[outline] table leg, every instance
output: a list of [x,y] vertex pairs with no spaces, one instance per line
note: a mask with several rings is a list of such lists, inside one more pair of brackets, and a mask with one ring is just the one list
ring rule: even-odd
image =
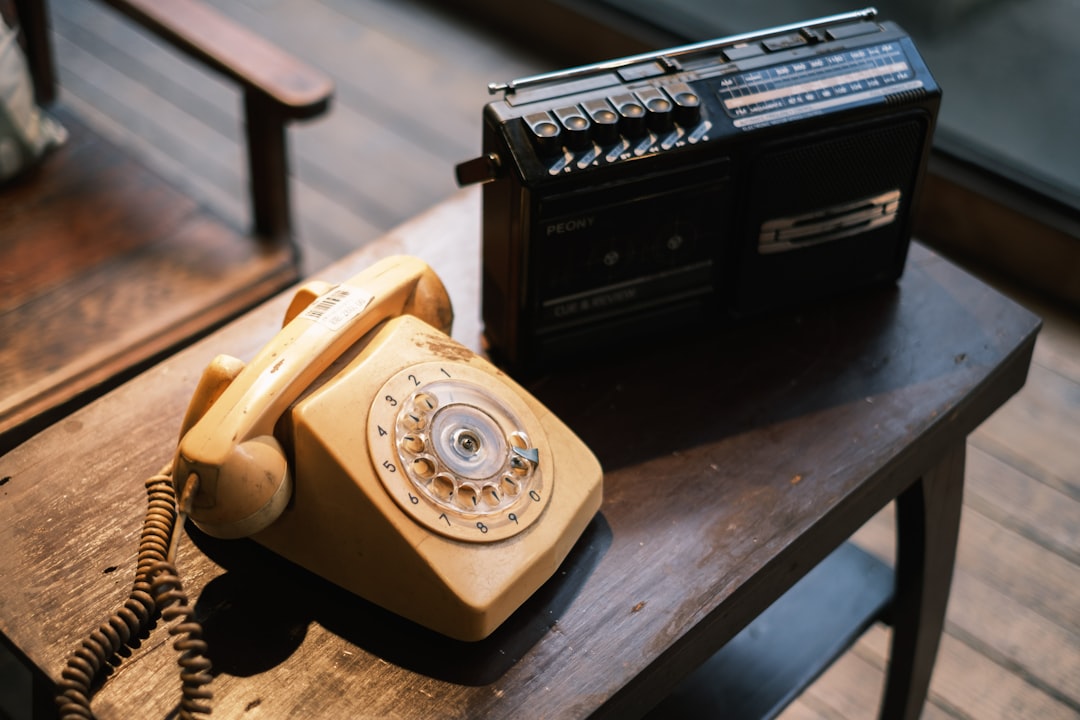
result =
[[32,680],[31,691],[32,695],[31,699],[32,705],[30,717],[36,719],[55,718],[57,714],[57,708],[56,697],[57,689],[55,684],[41,673],[35,672]]
[[897,498],[897,545],[896,588],[891,614],[893,631],[886,685],[880,717],[884,720],[915,720],[920,716],[926,697],[944,623],[956,553],[962,503],[966,441],[946,452],[940,463]]

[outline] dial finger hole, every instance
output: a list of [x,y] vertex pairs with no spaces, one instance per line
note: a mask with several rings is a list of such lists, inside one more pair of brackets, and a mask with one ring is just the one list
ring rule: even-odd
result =
[[415,476],[425,481],[431,479],[435,474],[436,470],[436,466],[433,460],[428,457],[417,457],[412,461],[411,470]]
[[401,417],[402,426],[409,432],[418,432],[426,428],[427,424],[427,418],[424,414],[417,412],[415,409],[411,411],[403,413]]
[[426,443],[423,436],[418,434],[409,434],[401,437],[401,448],[406,452],[412,454],[416,454],[423,451]]
[[484,504],[490,507],[497,507],[501,501],[501,497],[498,489],[496,486],[488,485],[483,488],[481,495]]
[[443,501],[449,501],[454,493],[455,484],[452,478],[444,474],[439,474],[434,477],[429,486],[432,493],[438,498]]
[[438,399],[435,395],[428,393],[422,392],[416,394],[414,397],[413,405],[416,412],[423,415],[429,414],[437,409],[438,405]]
[[516,456],[510,457],[510,470],[513,475],[520,479],[528,476],[532,470],[532,464],[523,458]]
[[499,487],[503,495],[511,497],[516,496],[520,491],[520,485],[517,479],[508,474],[503,476],[500,482]]
[[476,489],[469,485],[462,485],[458,490],[457,500],[459,505],[466,510],[472,510],[476,509],[480,502],[479,495]]

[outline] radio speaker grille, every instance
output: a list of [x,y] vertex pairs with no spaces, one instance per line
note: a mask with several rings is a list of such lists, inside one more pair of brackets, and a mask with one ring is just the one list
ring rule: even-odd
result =
[[910,119],[904,122],[852,132],[815,142],[806,138],[798,145],[766,154],[757,165],[748,197],[759,199],[758,224],[767,217],[797,214],[870,196],[899,188],[905,197],[916,175],[923,139],[926,133],[925,123],[918,119]]
[[[748,312],[800,302],[832,293],[837,288],[879,283],[899,277],[907,250],[910,211],[929,128],[928,116],[920,113],[894,117],[889,121],[848,125],[766,147],[756,161],[744,188],[747,210],[738,245],[738,259],[726,269],[735,274],[731,280],[737,310]],[[881,208],[892,217],[871,218],[874,198],[893,198]],[[783,227],[784,244],[773,242],[769,235],[775,227]]]

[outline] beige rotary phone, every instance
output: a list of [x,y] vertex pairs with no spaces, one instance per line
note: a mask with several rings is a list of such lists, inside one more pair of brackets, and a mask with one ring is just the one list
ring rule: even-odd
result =
[[592,453],[564,424],[499,369],[447,336],[451,320],[450,301],[440,280],[426,264],[412,257],[394,257],[380,262],[343,284],[312,283],[300,290],[289,308],[283,329],[249,364],[221,355],[206,369],[185,418],[172,476],[179,496],[191,480],[198,486],[190,502],[190,517],[205,533],[222,538],[251,537],[282,556],[379,605],[453,638],[476,641],[487,636],[553,574],[600,506],[602,470]]

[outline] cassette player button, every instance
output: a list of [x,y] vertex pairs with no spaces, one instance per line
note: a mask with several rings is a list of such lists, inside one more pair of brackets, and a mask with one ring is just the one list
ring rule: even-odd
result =
[[701,121],[701,97],[686,83],[676,83],[665,87],[674,102],[674,121],[684,128],[695,127]]
[[583,106],[592,123],[592,137],[601,146],[614,144],[619,138],[619,118],[606,99],[586,101]]
[[666,132],[672,129],[673,123],[673,103],[660,89],[651,87],[638,90],[637,95],[646,109],[646,121],[649,128],[657,132]]
[[591,122],[577,105],[554,109],[554,114],[558,119],[564,132],[566,146],[573,150],[583,150],[591,144],[590,136]]
[[873,22],[861,21],[859,22],[850,23],[829,27],[826,31],[829,40],[839,40],[857,36],[881,31],[881,27]]
[[561,131],[559,126],[548,112],[539,112],[524,116],[523,121],[529,130],[530,137],[539,155],[543,157],[550,157],[560,154],[562,145],[561,138]]
[[619,117],[618,121],[620,132],[628,138],[635,139],[643,136],[646,132],[646,109],[633,94],[627,93],[610,97],[610,102],[614,106]]
[[726,48],[723,51],[728,60],[732,62],[764,54],[765,50],[759,43],[745,43]]
[[764,40],[763,44],[766,49],[771,52],[776,52],[808,44],[807,38],[800,34],[795,33],[785,35],[772,37]]

